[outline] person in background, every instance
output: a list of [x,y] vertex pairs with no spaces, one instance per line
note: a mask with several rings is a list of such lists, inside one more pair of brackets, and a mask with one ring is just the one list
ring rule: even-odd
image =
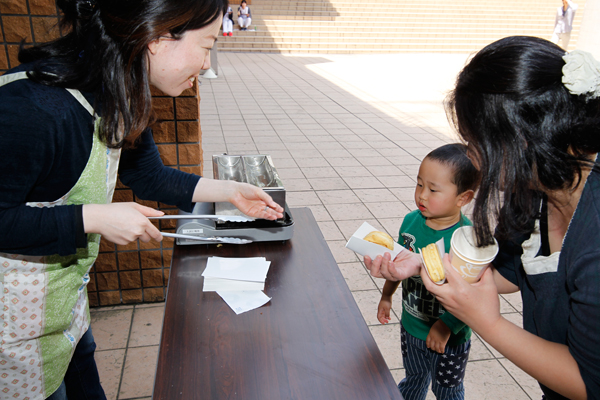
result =
[[233,13],[232,9],[229,5],[225,14],[223,17],[223,21],[222,26],[223,36],[232,36],[233,24]]
[[99,252],[100,236],[121,246],[134,241],[162,240],[162,234],[147,217],[162,216],[163,212],[135,203],[111,203],[117,176],[141,199],[175,205],[184,211],[191,211],[195,202],[229,201],[249,216],[274,220],[283,216],[282,209],[263,190],[251,185],[205,178],[164,166],[148,126],[153,120],[151,86],[170,96],[177,96],[193,86],[201,71],[210,67],[210,51],[217,37],[227,5],[227,0],[161,0],[133,1],[57,0],[64,36],[50,42],[20,49],[19,56],[20,65],[0,77],[0,267],[2,337],[0,343],[0,397],[36,400],[105,399],[94,359],[95,342],[90,327],[90,316],[86,286],[90,279],[88,274]]
[[[432,390],[438,400],[455,400],[464,399],[464,376],[470,348],[471,329],[446,311],[424,287],[420,276],[413,276],[402,281],[401,349],[406,376],[397,386],[405,400],[422,400],[426,398],[430,382],[432,382]],[[418,208],[406,215],[400,228],[398,243],[413,253],[418,253],[420,249],[443,238],[445,251],[449,253],[452,234],[459,227],[471,224],[470,220],[462,214],[461,209],[472,200],[478,181],[478,173],[467,156],[467,147],[462,144],[448,144],[432,151],[423,160],[419,169],[415,191],[415,202]],[[389,322],[393,294],[401,282],[386,280],[378,308],[377,317],[382,324]]]
[[552,43],[558,44],[561,40],[563,49],[567,50],[570,40],[573,22],[576,10],[578,9],[578,5],[570,0],[562,0],[562,6],[557,7],[554,30],[551,39]]
[[247,30],[247,29],[251,24],[252,17],[250,9],[247,5],[246,0],[242,0],[237,12],[238,18],[238,23],[240,27],[240,30]]

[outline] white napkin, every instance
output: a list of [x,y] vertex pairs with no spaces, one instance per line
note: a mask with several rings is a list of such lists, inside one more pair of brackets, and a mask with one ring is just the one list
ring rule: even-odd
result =
[[217,291],[217,293],[230,307],[238,315],[247,311],[258,308],[265,304],[272,299],[261,291]]

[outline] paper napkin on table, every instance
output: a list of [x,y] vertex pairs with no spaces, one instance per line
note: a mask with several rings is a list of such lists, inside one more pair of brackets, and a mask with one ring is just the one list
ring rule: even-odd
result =
[[203,292],[212,291],[217,292],[236,314],[239,314],[261,306],[268,302],[271,299],[262,292],[270,265],[270,261],[267,261],[264,257],[242,258],[208,257],[207,265],[202,275],[204,278]]
[[237,315],[247,311],[258,308],[265,304],[272,299],[261,291],[217,291],[217,293],[230,307]]
[[203,291],[232,290],[242,291],[243,290],[260,290],[264,289],[264,285],[270,264],[264,257],[244,258],[209,257],[207,262],[207,266],[202,275],[205,278]]

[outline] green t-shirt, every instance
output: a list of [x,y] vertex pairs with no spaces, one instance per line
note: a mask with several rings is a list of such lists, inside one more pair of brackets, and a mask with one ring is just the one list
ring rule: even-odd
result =
[[[423,284],[420,276],[414,276],[402,281],[402,290],[403,306],[401,322],[407,332],[418,339],[426,340],[431,327],[439,318],[453,331],[447,345],[454,346],[462,344],[469,340],[471,336],[471,329],[444,309],[442,305],[427,290]],[[470,220],[461,213],[461,220],[455,225],[443,230],[435,230],[426,225],[426,219],[418,209],[408,214],[404,219],[399,232],[399,243],[412,252],[418,253],[420,249],[443,238],[447,254],[450,249],[450,242],[453,232],[461,226],[472,225]]]

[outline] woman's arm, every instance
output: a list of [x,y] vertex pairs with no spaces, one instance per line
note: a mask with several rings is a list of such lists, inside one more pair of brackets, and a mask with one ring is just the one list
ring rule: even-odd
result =
[[218,180],[206,178],[202,178],[198,182],[195,188],[192,198],[194,202],[230,202],[246,215],[256,218],[275,220],[283,217],[283,208],[275,202],[272,199],[264,190],[250,184],[224,180]]
[[511,361],[545,386],[571,399],[587,399],[586,388],[577,365],[567,346],[545,340],[532,334],[504,319],[500,314],[498,293],[493,270],[488,268],[479,282],[472,285],[467,284],[451,266],[448,256],[444,256],[444,262],[448,284],[437,286],[429,279],[426,273],[421,272],[421,276],[426,287],[444,306],[450,312],[469,326],[487,342]]
[[491,266],[488,268],[492,268],[494,280],[499,294],[505,294],[514,293],[519,291],[519,287],[511,282],[505,278],[494,268]]

